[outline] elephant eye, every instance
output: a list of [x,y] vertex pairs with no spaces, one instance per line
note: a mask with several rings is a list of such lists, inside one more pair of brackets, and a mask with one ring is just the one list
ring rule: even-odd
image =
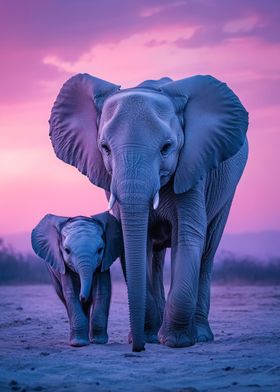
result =
[[165,156],[169,153],[169,151],[172,145],[169,141],[168,143],[164,144],[162,148],[161,149],[161,153],[164,157]]
[[69,248],[67,247],[65,247],[64,250],[66,253],[66,254],[70,254],[71,252]]
[[99,256],[102,252],[103,248],[99,248],[98,251]]
[[102,150],[108,155],[110,155],[111,151],[108,145],[104,142],[102,142],[101,145]]

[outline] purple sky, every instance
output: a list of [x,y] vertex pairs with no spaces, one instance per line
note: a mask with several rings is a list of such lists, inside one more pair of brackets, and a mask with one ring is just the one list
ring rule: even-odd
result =
[[30,0],[23,2],[13,0],[0,3],[1,54],[0,71],[0,129],[1,133],[0,160],[1,217],[0,234],[30,230],[46,212],[64,215],[89,214],[104,210],[107,204],[102,191],[95,187],[75,169],[59,161],[55,156],[48,137],[48,120],[51,107],[62,83],[72,75],[79,72],[87,72],[125,87],[132,86],[146,79],[168,76],[176,79],[198,74],[211,74],[228,83],[238,95],[250,114],[250,126],[248,135],[250,144],[250,157],[247,168],[240,184],[227,227],[228,232],[255,231],[270,229],[280,229],[279,155],[280,139],[278,120],[280,109],[280,22],[280,2],[271,0],[215,1],[134,1],[40,1]]

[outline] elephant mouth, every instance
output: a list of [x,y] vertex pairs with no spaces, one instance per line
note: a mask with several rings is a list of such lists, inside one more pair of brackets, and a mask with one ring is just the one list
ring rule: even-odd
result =
[[167,184],[170,180],[173,174],[172,172],[168,171],[161,171],[160,174],[160,182],[161,188]]
[[170,172],[165,170],[166,171],[161,171],[160,173],[160,177],[168,177],[170,174]]

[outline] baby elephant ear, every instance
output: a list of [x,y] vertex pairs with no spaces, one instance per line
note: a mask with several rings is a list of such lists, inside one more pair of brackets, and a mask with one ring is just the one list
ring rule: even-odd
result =
[[183,117],[184,143],[179,158],[174,180],[174,189],[175,193],[182,193],[189,190],[213,168],[217,167],[220,163],[236,154],[242,146],[245,140],[248,126],[248,114],[238,98],[228,86],[211,76],[200,76],[200,75],[165,84],[161,87],[163,92],[170,97],[172,101],[184,100],[188,99],[182,110]]
[[95,77],[85,74],[78,74],[67,81],[63,86],[53,106],[50,119],[50,136],[54,150],[58,158],[71,165],[76,167],[81,172],[88,177],[91,182],[100,187],[106,190],[110,191],[110,177],[105,168],[101,154],[98,148],[97,141],[98,132],[97,125],[97,118],[98,110],[107,96],[118,90],[120,86],[116,85]]
[[105,234],[105,248],[101,268],[101,272],[108,270],[112,264],[116,259],[122,255],[124,249],[123,245],[123,241],[122,230],[121,225],[115,217],[108,212],[106,212],[93,216],[92,218],[97,221],[101,224],[104,230]]
[[61,217],[49,214],[45,216],[33,230],[31,236],[32,247],[36,254],[46,261],[54,270],[60,273],[65,274],[65,269],[64,260],[60,250],[60,233],[61,227],[69,218],[65,217]]

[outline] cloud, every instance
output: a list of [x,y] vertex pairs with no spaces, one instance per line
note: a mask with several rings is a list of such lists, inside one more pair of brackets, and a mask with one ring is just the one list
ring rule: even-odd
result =
[[10,103],[41,99],[45,92],[41,82],[54,80],[60,78],[61,74],[54,67],[50,67],[42,61],[48,55],[61,57],[67,61],[75,60],[93,46],[97,44],[116,43],[121,39],[153,23],[138,16],[139,7],[135,1],[126,2],[112,1],[93,2],[89,1],[78,2],[70,0],[66,3],[49,0],[21,2],[12,0],[8,2],[0,2],[0,19],[1,33],[0,50],[1,54],[0,75],[0,102]]
[[[122,40],[115,44],[97,45],[74,61],[67,61],[62,58],[54,56],[46,56],[43,60],[45,64],[52,65],[59,71],[71,74],[81,72],[87,72],[119,84],[128,85],[132,85],[148,78],[155,78],[176,72],[177,63],[181,60],[182,54],[179,49],[173,45],[173,41],[179,36],[189,37],[194,33],[194,28],[184,27],[174,27],[170,28],[163,28],[151,29],[145,32],[134,34],[127,38]],[[153,45],[146,44],[153,39]]]
[[152,29],[146,32],[133,35],[115,44],[97,45],[74,61],[67,61],[58,57],[50,56],[44,57],[44,62],[50,66],[54,66],[59,72],[74,74],[80,72],[86,72],[126,87],[132,86],[146,79],[167,76],[178,79],[195,74],[211,74],[225,81],[242,97],[242,101],[250,108],[268,106],[280,102],[280,96],[278,85],[280,78],[279,64],[273,60],[278,56],[279,47],[271,44],[265,46],[255,38],[241,39],[234,39],[222,42],[214,46],[205,46],[197,48],[189,47],[181,47],[178,43],[179,37],[189,40],[196,34],[197,28],[170,27],[163,29]]
[[250,16],[250,17],[233,20],[230,21],[225,24],[223,28],[224,32],[229,34],[244,33],[245,33],[250,31],[258,25],[258,18],[255,16]]
[[[122,41],[127,40],[136,35],[146,34],[150,31],[173,31],[177,29],[194,30],[192,36],[178,35],[174,40],[174,44],[180,48],[207,48],[222,44],[233,39],[255,38],[270,44],[278,44],[280,37],[280,27],[277,16],[280,6],[278,1],[270,0],[269,5],[261,0],[234,1],[225,3],[221,0],[208,1],[204,0],[175,1],[161,0],[144,0],[140,2],[135,0],[104,0],[100,2],[70,0],[65,3],[49,0],[21,2],[12,0],[0,3],[0,19],[1,33],[0,52],[3,60],[0,65],[0,102],[17,102],[37,100],[48,96],[48,84],[67,77],[66,69],[97,47],[118,46]],[[170,37],[165,38],[159,37],[147,37],[146,47],[166,46],[169,51]],[[58,61],[66,63],[64,67],[53,67],[49,65]],[[104,62],[112,61],[110,57]]]
[[164,2],[162,2],[162,4],[155,6],[150,7],[150,6],[147,7],[142,9],[139,14],[141,16],[139,17],[144,17],[144,18],[153,16],[158,14],[162,12],[162,11],[169,10],[170,13],[170,8],[174,8],[174,7],[186,5],[188,3],[185,1],[172,1],[164,4]]

